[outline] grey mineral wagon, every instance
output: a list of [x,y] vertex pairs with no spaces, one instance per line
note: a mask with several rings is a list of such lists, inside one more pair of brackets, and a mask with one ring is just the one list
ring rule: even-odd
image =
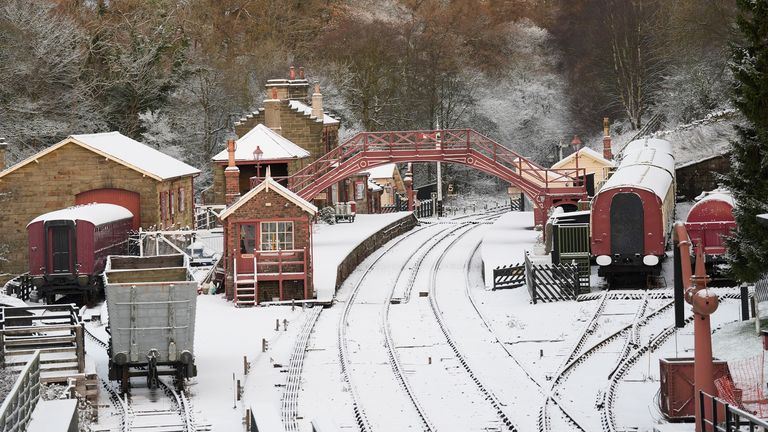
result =
[[109,350],[109,376],[111,380],[120,380],[123,393],[129,390],[131,377],[146,376],[149,388],[156,388],[159,375],[175,375],[177,386],[182,387],[185,378],[196,376],[193,347],[197,292],[198,285],[189,274],[187,258],[182,255],[164,255],[151,257],[109,256],[105,272],[105,292],[108,311],[109,331],[111,335]]

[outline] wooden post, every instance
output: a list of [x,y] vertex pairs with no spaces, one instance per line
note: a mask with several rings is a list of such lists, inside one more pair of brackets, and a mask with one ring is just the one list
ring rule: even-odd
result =
[[249,365],[247,360],[247,356],[244,355],[243,358],[243,371],[244,375],[248,375],[249,371]]
[[75,326],[77,358],[78,364],[78,372],[83,373],[85,370],[85,356],[84,339],[83,328],[82,324]]

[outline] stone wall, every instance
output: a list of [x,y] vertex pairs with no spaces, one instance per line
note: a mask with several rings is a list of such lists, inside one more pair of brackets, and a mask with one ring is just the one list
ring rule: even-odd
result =
[[[76,194],[94,189],[109,188],[126,189],[140,194],[142,227],[148,228],[159,223],[159,198],[156,180],[83,148],[76,144],[67,144],[0,178],[0,207],[2,211],[0,222],[0,251],[9,261],[0,261],[0,273],[21,273],[28,270],[28,259],[26,226],[32,219],[41,214],[74,205]],[[189,201],[188,210],[183,218],[191,221],[193,216],[191,176],[178,181],[187,183],[189,188]]]
[[347,278],[363,260],[392,239],[414,228],[418,223],[418,221],[412,212],[405,217],[390,224],[367,238],[363,241],[344,258],[337,268],[337,272],[335,289],[338,290]]

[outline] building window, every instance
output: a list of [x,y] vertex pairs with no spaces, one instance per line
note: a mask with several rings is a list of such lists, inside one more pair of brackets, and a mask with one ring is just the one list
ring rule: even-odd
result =
[[179,201],[179,212],[184,212],[185,210],[185,190],[181,188],[180,187],[178,191]]
[[175,198],[174,191],[172,190],[168,192],[170,197],[169,202],[169,212],[171,216],[172,220],[175,213]]
[[256,247],[256,226],[252,224],[240,224],[240,254],[251,254],[255,251]]
[[282,250],[290,250],[294,248],[293,235],[293,222],[261,222],[261,251]]
[[161,192],[160,195],[160,200],[161,218],[161,222],[165,224],[167,217],[167,205],[166,192]]

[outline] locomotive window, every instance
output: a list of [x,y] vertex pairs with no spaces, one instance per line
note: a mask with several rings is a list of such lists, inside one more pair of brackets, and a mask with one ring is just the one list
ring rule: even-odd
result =
[[265,251],[276,250],[288,250],[293,249],[294,245],[293,240],[293,222],[261,222],[261,250]]
[[255,225],[251,224],[241,224],[240,227],[240,250],[241,254],[252,254],[256,248],[256,229]]

